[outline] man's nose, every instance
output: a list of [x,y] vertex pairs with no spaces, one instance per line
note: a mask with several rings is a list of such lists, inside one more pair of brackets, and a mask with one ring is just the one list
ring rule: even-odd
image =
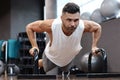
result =
[[71,21],[71,25],[74,26],[75,26],[75,22],[73,21]]

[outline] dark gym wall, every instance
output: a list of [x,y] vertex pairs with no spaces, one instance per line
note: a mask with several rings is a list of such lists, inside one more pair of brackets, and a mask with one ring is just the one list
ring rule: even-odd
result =
[[120,19],[112,19],[114,20],[110,20],[102,23],[101,26],[103,27],[102,36],[100,42],[100,44],[99,45],[107,50],[108,56],[108,61],[109,71],[112,72],[120,72]]
[[5,40],[9,38],[10,38],[10,0],[0,0],[0,41],[1,39]]
[[8,40],[8,39],[12,38],[12,39],[16,38],[18,33],[21,32],[25,31],[25,26],[29,23],[34,21],[37,20],[43,19],[43,10],[44,0],[1,0],[0,3],[0,39]]
[[41,13],[42,12],[41,9],[41,5],[40,5],[42,0],[11,0],[11,28],[10,32],[11,30],[10,34],[11,33],[10,37],[12,38],[16,38],[16,36],[18,33],[19,32],[25,31],[25,27],[27,24],[36,20],[43,19],[42,17],[43,17]]

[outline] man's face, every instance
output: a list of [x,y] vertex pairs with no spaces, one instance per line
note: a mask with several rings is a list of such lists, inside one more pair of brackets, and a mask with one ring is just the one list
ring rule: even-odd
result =
[[65,12],[67,13],[63,13],[61,17],[63,25],[62,27],[67,31],[69,32],[73,32],[77,27],[79,23],[80,17],[80,13],[78,12],[73,14],[69,13]]

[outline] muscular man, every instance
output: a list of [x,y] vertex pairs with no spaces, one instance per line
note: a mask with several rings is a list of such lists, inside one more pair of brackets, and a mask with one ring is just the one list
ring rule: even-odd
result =
[[95,54],[95,51],[99,49],[97,46],[97,44],[101,35],[101,27],[98,23],[91,21],[85,20],[81,20],[80,17],[80,11],[79,6],[74,3],[67,3],[63,8],[61,16],[55,19],[41,20],[36,21],[31,23],[26,26],[26,31],[27,33],[32,46],[32,48],[30,50],[30,54],[33,55],[34,48],[35,50],[36,48],[39,52],[38,44],[37,46],[35,35],[34,37],[34,32],[44,32],[48,33],[49,37],[50,40],[49,40],[48,44],[47,44],[43,54],[43,58],[39,60],[38,65],[40,66],[38,67],[43,67],[45,71],[46,72],[52,69],[57,66],[66,70],[68,70],[70,64],[75,57],[80,51],[82,48],[81,44],[81,40],[83,33],[87,32],[91,32],[92,34],[92,42],[91,49],[94,54]]

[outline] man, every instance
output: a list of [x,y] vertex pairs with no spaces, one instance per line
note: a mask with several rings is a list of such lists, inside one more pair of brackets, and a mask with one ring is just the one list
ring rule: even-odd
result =
[[101,35],[101,26],[98,24],[92,21],[82,20],[80,20],[80,11],[79,6],[74,3],[67,3],[64,7],[62,11],[62,15],[56,19],[41,20],[37,21],[31,23],[26,26],[26,31],[27,33],[32,46],[32,48],[30,50],[30,54],[34,56],[33,51],[34,53],[34,49],[37,49],[39,52],[38,44],[37,46],[35,35],[34,37],[34,32],[47,32],[49,36],[50,40],[49,40],[48,44],[47,44],[43,54],[43,58],[38,61],[38,63],[39,67],[43,67],[45,71],[46,72],[52,69],[57,66],[64,70],[64,71],[69,70],[70,66],[69,66],[74,58],[80,51],[82,49],[81,44],[81,40],[83,33],[87,32],[91,32],[92,34],[92,40],[93,38],[91,49],[94,55],[95,53],[95,51],[99,49],[97,46],[97,44]]

